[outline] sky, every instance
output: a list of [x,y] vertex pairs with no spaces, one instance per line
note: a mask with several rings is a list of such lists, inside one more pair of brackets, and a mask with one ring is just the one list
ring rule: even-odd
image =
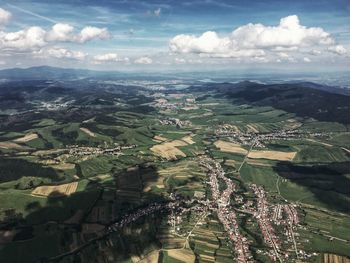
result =
[[184,71],[217,70],[254,70],[317,71],[321,72],[336,71],[347,71],[350,65],[350,0],[296,0],[292,1],[272,0],[265,1],[227,0],[151,0],[147,1],[125,0],[45,0],[0,1],[0,68],[25,67],[44,65],[102,70],[133,71],[151,71],[180,70]]

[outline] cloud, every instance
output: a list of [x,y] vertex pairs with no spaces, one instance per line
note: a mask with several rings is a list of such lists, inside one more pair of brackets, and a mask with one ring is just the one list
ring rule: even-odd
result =
[[46,45],[47,44],[45,40],[46,31],[39,27],[33,26],[35,27],[30,27],[24,30],[13,32],[7,33],[0,30],[0,49],[12,50],[16,49],[22,51],[28,50],[37,49]]
[[135,60],[134,61],[135,64],[152,64],[153,62],[153,60],[151,58],[147,57],[141,57]]
[[304,56],[303,61],[308,63],[312,61],[307,57],[305,57]]
[[105,28],[101,28],[89,26],[87,26],[82,29],[77,39],[78,39],[78,42],[83,43],[89,41],[93,39],[98,39],[102,40],[110,38],[110,34],[108,30]]
[[183,64],[186,63],[186,60],[183,58],[176,58],[174,59],[175,63],[179,64]]
[[75,37],[73,35],[74,27],[68,24],[58,23],[52,27],[51,31],[48,32],[46,37],[48,41],[70,41],[74,40]]
[[320,55],[322,52],[319,50],[314,49],[310,51],[309,50],[309,54],[316,56],[316,55]]
[[287,53],[281,52],[277,54],[279,55],[278,56],[283,59],[288,59],[290,57]]
[[42,58],[46,58],[50,57],[60,59],[65,59],[84,60],[86,57],[88,55],[83,52],[79,51],[75,51],[69,50],[65,48],[55,47],[51,47],[53,48],[42,49],[37,52],[34,52],[34,56],[35,55]]
[[326,45],[333,44],[334,42],[329,33],[325,32],[322,28],[316,27],[312,27],[308,28],[300,24],[298,16],[292,15],[281,19],[278,26],[265,26],[261,24],[249,24],[238,28],[232,32],[231,37],[232,40],[242,47],[266,48],[285,47],[295,47],[310,46],[326,44]]
[[332,46],[328,48],[328,52],[329,51],[338,55],[343,55],[347,53],[347,51],[344,46],[340,45],[334,45],[336,46]]
[[94,60],[101,61],[118,61],[118,59],[119,59],[117,54],[115,53],[109,53],[105,54],[99,55],[94,56]]
[[105,28],[90,27],[90,26],[83,28],[80,33],[74,35],[74,27],[68,24],[57,23],[48,31],[42,28],[37,26],[33,26],[19,31],[14,32],[10,32],[0,31],[0,49],[15,50],[25,51],[26,50],[37,50],[51,43],[64,42],[69,42],[84,43],[90,41],[94,39],[98,39],[102,40],[110,37],[109,31]]
[[12,14],[8,11],[2,8],[0,8],[0,25],[4,25],[8,23],[12,16]]
[[235,58],[240,57],[262,57],[266,55],[266,52],[295,51],[302,49],[308,49],[320,46],[328,46],[336,43],[329,33],[318,27],[306,27],[300,24],[299,18],[295,14],[287,17],[282,18],[277,26],[266,26],[262,24],[254,24],[250,23],[239,27],[229,34],[225,36],[219,36],[216,32],[208,31],[199,36],[182,34],[176,36],[170,40],[169,45],[170,51],[177,53],[195,53],[212,57],[227,58],[231,57]]
[[50,41],[74,42],[84,43],[91,40],[95,39],[99,39],[102,40],[110,38],[110,34],[106,28],[101,28],[88,26],[83,28],[79,34],[75,35],[73,34],[74,30],[74,27],[68,24],[58,23],[57,22],[47,34],[47,40]]
[[158,17],[161,15],[161,8],[156,8],[158,9],[154,10],[154,15]]
[[119,61],[129,62],[129,58],[125,57],[126,58],[121,58],[115,53],[107,53],[105,54],[97,55],[93,57],[94,61],[97,62],[121,62]]

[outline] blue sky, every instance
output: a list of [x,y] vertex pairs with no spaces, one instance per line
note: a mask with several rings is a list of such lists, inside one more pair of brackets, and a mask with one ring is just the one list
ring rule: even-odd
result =
[[226,69],[255,68],[278,68],[312,70],[346,70],[350,64],[350,1],[339,0],[279,1],[281,0],[256,1],[176,0],[151,1],[105,0],[95,1],[91,0],[49,1],[0,1],[0,68],[25,67],[45,64],[55,66],[99,69],[130,70],[199,69],[221,68]]

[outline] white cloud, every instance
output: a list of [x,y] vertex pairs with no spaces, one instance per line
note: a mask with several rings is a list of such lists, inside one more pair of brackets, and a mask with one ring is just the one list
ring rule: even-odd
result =
[[314,56],[319,55],[322,53],[320,50],[319,50],[314,49],[309,52],[311,55],[316,55]]
[[83,52],[79,51],[75,51],[69,50],[65,48],[55,47],[51,47],[53,48],[41,49],[40,51],[34,52],[35,55],[42,58],[46,58],[50,57],[60,59],[67,59],[84,60],[86,57],[88,55]]
[[308,63],[312,61],[307,57],[305,57],[304,56],[303,61]]
[[2,8],[0,8],[0,25],[4,25],[8,23],[12,16],[12,14],[8,11]]
[[183,58],[176,58],[174,59],[175,63],[179,64],[183,64],[186,63],[186,60]]
[[161,8],[157,8],[159,9],[154,10],[154,15],[158,17],[161,15]]
[[141,57],[135,60],[134,61],[135,64],[152,64],[153,62],[153,60],[151,58],[147,57]]
[[274,47],[291,47],[310,46],[322,44],[333,44],[334,42],[329,33],[325,32],[322,28],[316,27],[312,27],[308,28],[304,26],[300,25],[299,19],[295,14],[281,19],[278,26],[265,26],[261,24],[250,24],[240,27],[233,31],[231,37],[239,46],[246,47],[261,47],[265,48]]
[[283,59],[285,59],[289,58],[289,55],[287,53],[281,52],[277,54],[279,55],[278,56]]
[[79,34],[74,34],[74,27],[68,24],[57,23],[48,31],[42,28],[37,26],[33,26],[19,31],[14,32],[10,32],[0,31],[0,49],[25,51],[28,50],[38,50],[38,49],[48,45],[49,43],[66,42],[73,42],[84,43],[91,40],[96,39],[101,39],[101,40],[109,38],[110,34],[106,28],[89,27],[84,27]]
[[105,54],[99,55],[94,56],[94,60],[99,61],[104,61],[102,62],[109,61],[118,61],[119,59],[118,55],[115,53],[109,53]]
[[110,38],[110,34],[108,30],[106,28],[102,28],[87,26],[82,29],[77,39],[78,39],[78,42],[84,43],[91,40],[96,39],[100,39],[102,40]]
[[126,57],[122,58],[119,57],[118,54],[114,53],[107,53],[105,54],[97,55],[93,57],[93,58],[95,62],[121,62],[121,61],[125,62],[129,62],[129,58]]
[[110,34],[108,30],[105,28],[101,28],[88,26],[83,28],[80,33],[76,35],[74,33],[73,35],[74,29],[74,27],[68,24],[58,23],[57,22],[47,34],[47,40],[50,41],[74,42],[84,43],[91,40],[96,39],[98,39],[102,40],[110,38]]
[[172,52],[179,53],[195,53],[211,57],[223,57],[227,58],[231,57],[235,58],[244,57],[264,57],[268,51],[269,53],[285,51],[292,52],[302,49],[308,49],[320,46],[325,46],[334,45],[335,41],[330,34],[319,27],[306,27],[300,24],[298,17],[295,14],[281,19],[279,25],[275,26],[267,26],[260,24],[249,24],[239,27],[228,35],[220,37],[216,32],[208,31],[199,36],[182,34],[176,36],[170,40],[169,47]]
[[26,50],[37,49],[46,45],[45,36],[46,32],[40,27],[29,27],[29,28],[15,32],[5,33],[7,32],[0,31],[0,49],[14,50],[13,49],[24,51]]
[[74,28],[74,27],[68,24],[58,23],[52,27],[51,31],[48,32],[46,37],[48,41],[72,41],[74,38],[73,34]]
[[336,46],[332,46],[328,48],[328,52],[329,51],[336,54],[341,55],[343,55],[347,53],[347,51],[344,46],[340,45],[334,45]]

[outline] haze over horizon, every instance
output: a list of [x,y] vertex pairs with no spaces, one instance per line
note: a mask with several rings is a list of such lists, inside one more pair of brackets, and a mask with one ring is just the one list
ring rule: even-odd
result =
[[239,72],[265,69],[307,73],[312,72],[346,71],[350,64],[350,20],[349,16],[350,6],[349,1],[295,1],[291,4],[273,0],[252,3],[248,6],[242,1],[216,1],[212,0],[200,1],[83,1],[57,1],[51,4],[44,1],[21,1],[0,1],[0,68],[27,67],[43,65],[101,70],[136,71],[148,71],[159,72],[167,70],[204,71],[214,68],[218,70],[235,70]]

